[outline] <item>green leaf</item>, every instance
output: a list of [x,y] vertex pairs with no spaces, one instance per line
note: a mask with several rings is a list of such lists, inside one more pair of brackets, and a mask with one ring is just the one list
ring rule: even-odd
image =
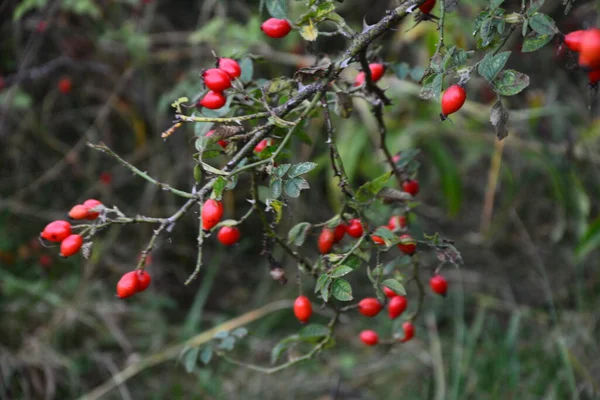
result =
[[183,354],[182,358],[182,362],[186,371],[186,372],[190,373],[194,370],[196,365],[199,352],[200,349],[197,347],[195,347],[188,350]]
[[372,269],[369,267],[367,267],[367,275],[369,279],[372,283],[374,283],[378,282],[380,277],[383,272],[383,268],[381,265],[377,265],[376,267]]
[[331,278],[329,275],[325,274],[321,274],[317,280],[315,287],[314,292],[315,293],[319,292],[323,287],[323,286],[327,285],[331,283]]
[[419,94],[419,97],[425,100],[433,99],[438,99],[441,93],[443,80],[443,73],[433,74],[426,77],[423,81],[423,85]]
[[478,73],[490,82],[494,80],[498,73],[503,69],[511,54],[511,51],[505,51],[494,56],[489,52],[480,63],[478,67]]
[[351,286],[349,282],[343,279],[335,279],[332,284],[332,296],[341,301],[350,301],[353,299]]
[[293,244],[297,246],[301,246],[305,243],[306,236],[311,226],[311,224],[307,222],[302,222],[297,224],[288,232],[288,236],[287,240],[288,244]]
[[235,343],[235,337],[231,336],[224,338],[218,346],[219,349],[227,350],[228,351],[233,350]]
[[229,331],[220,331],[214,334],[213,339],[221,339],[225,338],[229,336]]
[[283,339],[274,346],[271,351],[271,362],[272,364],[276,363],[283,353],[290,348],[294,344],[298,343],[299,339],[298,335],[293,335]]
[[489,8],[492,10],[494,10],[498,8],[504,1],[505,0],[490,0],[490,4]]
[[391,171],[385,173],[371,181],[364,184],[359,188],[356,194],[356,200],[362,203],[372,200],[385,185],[393,173]]
[[354,270],[348,266],[342,265],[335,268],[330,272],[330,276],[333,278],[339,278],[346,275]]
[[531,16],[538,12],[545,2],[545,0],[536,0],[538,1],[533,1],[527,11],[527,15],[530,16]]
[[251,81],[252,81],[253,75],[253,63],[251,59],[247,57],[241,60],[239,64],[241,69],[241,74],[239,78],[243,83],[247,83]]
[[213,193],[211,197],[215,199],[220,200],[222,197],[223,192],[228,183],[226,179],[220,176],[215,180],[215,182],[213,186],[212,193]]
[[317,8],[315,15],[315,20],[320,21],[333,11],[335,10],[335,5],[331,2],[322,2]]
[[199,356],[201,362],[206,365],[209,363],[212,358],[213,352],[213,350],[211,346],[205,346],[200,354],[200,358]]
[[328,302],[329,298],[331,293],[332,281],[331,279],[328,279],[323,285],[321,288],[321,296],[323,300],[323,301]]
[[536,51],[540,49],[544,46],[551,41],[554,35],[553,34],[547,35],[539,35],[531,35],[525,38],[523,42],[522,48],[522,52],[532,52]]
[[232,331],[231,334],[239,339],[241,339],[248,335],[248,330],[244,327],[239,327]]
[[298,332],[298,336],[301,340],[309,342],[314,342],[318,341],[329,334],[329,328],[323,325],[317,324],[309,324],[304,327]]
[[600,245],[600,217],[593,222],[589,225],[586,231],[575,249],[575,255],[578,260],[582,260],[591,252],[597,249]]
[[266,0],[266,6],[269,13],[273,18],[283,19],[287,19],[287,13],[288,7],[287,0]]
[[530,17],[529,22],[530,27],[536,32],[541,35],[550,35],[552,36],[558,32],[558,30],[552,18],[545,14],[541,13],[535,13]]
[[461,178],[461,174],[457,167],[455,158],[451,155],[441,141],[423,141],[422,145],[428,154],[436,168],[441,180],[441,188],[446,201],[449,215],[454,217],[459,211],[461,206],[463,191]]
[[373,232],[372,236],[376,236],[381,238],[384,240],[385,244],[387,247],[391,246],[396,238],[396,237],[392,231],[386,227],[382,226],[380,227],[379,227]]
[[490,121],[494,127],[498,140],[504,139],[508,134],[507,127],[506,127],[509,117],[508,113],[503,106],[502,102],[499,99],[493,106],[491,110],[490,117]]
[[383,280],[382,285],[386,287],[387,287],[396,293],[396,294],[404,296],[406,295],[406,292],[404,286],[399,282],[395,279],[389,279]]
[[305,179],[300,177],[296,177],[285,182],[284,189],[285,193],[290,197],[295,198],[299,197],[301,190],[310,188],[309,183]]
[[283,176],[287,173],[291,166],[291,164],[282,164],[278,166],[273,170],[273,174],[279,178],[283,178]]
[[281,196],[282,192],[282,187],[283,181],[277,177],[273,176],[270,181],[270,186],[271,196],[275,199],[279,198]]
[[506,96],[510,96],[518,94],[528,86],[530,82],[529,78],[527,75],[511,69],[502,71],[494,81],[495,90],[498,94]]
[[305,162],[297,164],[296,164],[291,167],[288,173],[289,178],[294,178],[298,176],[309,172],[318,166],[318,164],[311,162]]

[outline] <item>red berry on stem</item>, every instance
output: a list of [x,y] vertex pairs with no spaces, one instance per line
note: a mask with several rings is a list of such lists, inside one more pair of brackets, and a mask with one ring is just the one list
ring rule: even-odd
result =
[[237,61],[233,59],[229,58],[218,58],[218,68],[222,70],[228,74],[231,79],[238,78],[241,74],[241,68]]
[[392,298],[398,296],[398,294],[388,287],[384,286],[383,285],[383,290],[386,297],[388,298]]
[[408,193],[412,196],[416,196],[419,192],[420,188],[419,182],[416,180],[407,180],[402,183],[402,187],[404,191]]
[[272,145],[273,141],[271,138],[261,140],[256,146],[255,145],[254,152],[259,153],[263,151],[266,148]]
[[600,69],[595,69],[597,70],[590,71],[588,74],[588,76],[589,84],[593,86],[597,84],[600,80]]
[[208,231],[218,224],[223,214],[223,207],[222,203],[214,199],[208,199],[204,204],[201,211],[202,227],[203,229]]
[[205,70],[202,75],[205,84],[207,88],[213,91],[217,92],[221,92],[231,87],[231,79],[228,74],[224,71],[220,69],[216,68]]
[[388,304],[388,314],[390,319],[394,319],[401,315],[405,311],[407,307],[407,300],[405,296],[396,296],[391,298]]
[[414,239],[408,234],[404,234],[399,237],[404,241],[398,244],[398,248],[404,253],[408,255],[411,255],[415,253],[416,249],[416,243]]
[[[373,64],[369,64],[369,69],[371,73],[372,82],[376,82],[381,79],[385,71],[385,68],[383,64],[375,63],[371,63]],[[365,74],[362,70],[356,77],[354,86],[359,86],[365,83]]]
[[68,257],[73,255],[77,253],[80,249],[83,243],[83,236],[76,234],[72,234],[64,239],[61,243],[60,250],[60,256],[64,257]]
[[118,298],[126,298],[131,296],[138,292],[139,284],[139,277],[137,271],[131,271],[123,275],[117,284],[116,290]]
[[364,231],[363,226],[360,220],[358,219],[353,219],[349,221],[349,225],[347,226],[346,231],[348,235],[355,238],[359,238],[363,235]]
[[431,11],[434,7],[436,3],[436,0],[428,0],[419,6],[420,11],[425,14],[430,14]]
[[581,67],[592,69],[600,69],[600,29],[592,28],[585,31],[581,38],[580,51],[579,63]]
[[579,31],[570,32],[569,34],[565,35],[564,40],[565,45],[571,50],[574,51],[579,52],[581,47],[581,40],[583,35],[585,31],[583,30],[577,30]]
[[403,342],[407,342],[411,340],[414,337],[415,331],[414,325],[410,322],[406,322],[403,324],[404,338],[399,341]]
[[218,109],[222,107],[226,104],[226,99],[224,95],[220,92],[216,92],[211,90],[210,89],[202,99],[198,101],[197,106],[206,108],[211,109]]
[[312,306],[310,301],[307,296],[302,295],[297,297],[294,303],[293,309],[296,317],[300,322],[304,324],[308,321],[312,314]]
[[448,284],[445,278],[438,274],[431,277],[431,278],[429,283],[432,290],[434,292],[445,297],[448,289]]
[[73,85],[71,80],[68,78],[62,78],[58,83],[58,88],[61,93],[66,95],[70,93]]
[[151,282],[151,276],[144,270],[137,270],[138,286],[137,292],[141,292],[147,289]]
[[378,334],[374,331],[372,330],[364,330],[360,333],[359,337],[362,342],[366,345],[369,346],[373,346],[378,344],[379,340]]
[[[223,140],[218,141],[218,143],[222,148],[226,148],[227,146],[227,141]],[[212,136],[215,132],[215,130],[210,130],[204,135],[207,137],[208,137]]]
[[375,298],[363,298],[358,304],[358,309],[361,314],[368,317],[373,317],[377,315],[381,311],[383,307],[379,300]]
[[69,222],[62,220],[59,220],[49,223],[43,230],[40,235],[43,239],[53,242],[61,242],[71,234],[71,225]]
[[458,111],[462,107],[466,100],[466,93],[463,87],[457,84],[456,84],[449,87],[444,93],[441,100],[442,112],[440,116],[442,120],[445,120],[449,115]]
[[342,222],[335,228],[334,233],[334,243],[336,243],[342,240],[346,232],[347,226],[346,224]]
[[88,215],[87,219],[90,220],[94,220],[99,217],[99,212],[91,211],[92,210],[99,206],[103,206],[101,202],[95,199],[87,199],[83,204],[83,206],[88,208]]
[[80,220],[87,219],[89,215],[89,208],[81,204],[79,204],[72,207],[68,214],[69,218],[76,220]]
[[388,222],[388,228],[393,231],[399,230],[405,228],[407,225],[406,217],[403,215],[399,215],[401,216],[391,216]]
[[335,237],[335,233],[330,229],[326,228],[322,230],[320,235],[318,239],[318,247],[321,254],[328,254],[331,249],[334,243]]
[[[380,245],[385,245],[385,243],[384,239],[376,235],[372,235],[371,237],[374,243]],[[385,230],[390,230],[388,226],[381,226],[380,228],[387,229]]]
[[266,35],[272,38],[281,38],[287,35],[291,30],[291,26],[289,22],[284,19],[271,18],[262,23],[260,28]]
[[219,231],[217,237],[218,239],[223,245],[230,246],[238,242],[240,238],[240,232],[237,227],[223,226]]

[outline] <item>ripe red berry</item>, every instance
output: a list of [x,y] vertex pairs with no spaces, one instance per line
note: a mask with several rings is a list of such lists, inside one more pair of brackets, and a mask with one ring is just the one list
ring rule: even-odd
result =
[[405,228],[407,225],[406,217],[403,215],[399,215],[401,216],[391,216],[388,222],[388,228],[393,231],[396,231]]
[[583,30],[579,30],[577,31],[571,32],[564,37],[564,42],[565,44],[570,50],[578,52],[580,51],[582,37],[585,31]]
[[419,6],[420,11],[425,14],[430,14],[431,11],[434,7],[436,3],[436,0],[428,0]]
[[[226,148],[227,146],[227,141],[223,140],[218,141],[218,143],[222,148]],[[215,130],[210,130],[204,135],[207,137],[208,137],[212,136],[215,132]]]
[[83,204],[83,206],[88,208],[88,215],[87,219],[90,220],[94,220],[99,217],[99,212],[91,211],[92,210],[99,206],[103,206],[101,202],[95,199],[87,199]]
[[43,239],[53,242],[61,242],[71,234],[71,225],[69,222],[62,220],[58,220],[50,223],[44,228],[40,235]]
[[137,270],[138,286],[137,292],[141,292],[145,290],[146,290],[151,283],[151,276],[144,270]]
[[373,346],[378,344],[379,340],[378,334],[375,331],[371,330],[364,330],[359,334],[360,339],[365,345],[369,346]]
[[588,74],[588,76],[589,84],[593,86],[597,84],[600,80],[600,69],[595,69],[597,70],[590,71]]
[[346,232],[347,226],[346,224],[342,222],[335,228],[334,233],[334,243],[336,243],[342,240]]
[[406,180],[402,183],[402,187],[404,191],[408,193],[412,196],[416,196],[419,192],[420,188],[419,182],[416,180]]
[[581,67],[592,69],[596,69],[600,68],[600,29],[594,28],[585,31],[581,38],[579,63]]
[[226,72],[231,79],[238,78],[241,74],[241,68],[237,61],[233,59],[229,58],[218,58],[218,68]]
[[331,249],[334,243],[335,237],[334,231],[330,229],[326,228],[322,230],[320,235],[318,239],[318,247],[321,254],[328,254]]
[[401,315],[405,311],[407,307],[407,300],[405,296],[396,296],[391,298],[388,304],[388,314],[390,319],[394,319]]
[[281,38],[286,36],[291,30],[291,25],[287,20],[283,19],[270,18],[263,23],[260,28],[266,35],[272,38]]
[[297,297],[294,303],[293,309],[296,317],[300,322],[304,324],[308,321],[312,314],[312,306],[310,301],[307,296],[302,295]]
[[391,299],[392,298],[400,295],[398,295],[398,294],[388,287],[384,286],[383,285],[383,290],[386,297]]
[[207,88],[215,92],[221,92],[231,87],[231,79],[228,74],[224,71],[220,69],[216,68],[205,70],[202,75],[205,84]]
[[[369,69],[371,73],[372,82],[376,82],[381,79],[385,71],[385,68],[383,64],[375,63],[371,63],[373,64],[369,64]],[[356,76],[354,86],[359,86],[365,83],[365,74],[363,70]]]
[[349,221],[349,225],[347,226],[346,231],[348,235],[355,238],[359,238],[363,235],[364,231],[363,226],[360,220],[358,219],[353,219]]
[[139,279],[137,271],[131,271],[123,275],[117,284],[116,290],[118,298],[126,298],[131,296],[138,292],[139,284]]
[[266,148],[272,145],[273,141],[271,138],[261,140],[256,146],[255,145],[254,152],[259,153],[263,151]]
[[416,243],[414,239],[408,234],[404,234],[400,236],[400,239],[403,239],[403,242],[398,244],[398,248],[404,253],[408,255],[411,255],[415,253],[416,249]]
[[383,307],[379,300],[375,298],[363,298],[358,304],[358,309],[361,314],[368,317],[373,317],[377,315],[381,311]]
[[209,90],[203,98],[198,101],[197,107],[204,107],[210,109],[218,109],[222,107],[226,104],[226,99],[224,95],[220,92],[216,92],[211,90]]
[[462,107],[466,100],[466,93],[463,87],[457,84],[456,84],[449,87],[444,93],[441,100],[442,112],[440,116],[442,120],[445,120],[449,115],[458,111]]
[[208,231],[218,224],[223,214],[223,207],[222,203],[214,199],[208,199],[204,204],[201,211],[202,227],[203,229]]
[[432,290],[432,291],[445,297],[448,289],[448,284],[445,278],[438,274],[431,277],[429,283]]
[[414,325],[410,322],[405,322],[403,325],[404,337],[399,341],[403,342],[407,342],[411,340],[414,337],[415,331]]
[[223,245],[230,246],[238,242],[240,238],[240,230],[236,227],[224,226],[220,228],[217,237],[218,239]]
[[73,255],[77,253],[80,249],[83,243],[83,236],[76,234],[72,234],[67,237],[61,242],[60,249],[60,256],[64,257],[68,257]]
[[70,93],[73,85],[71,80],[68,78],[62,78],[58,83],[58,88],[61,93],[66,95]]
[[73,219],[74,220],[80,220],[87,219],[89,214],[89,208],[83,205],[79,204],[72,207],[68,214],[69,218]]
[[[384,239],[376,235],[373,235],[371,236],[374,243],[378,245],[385,245],[385,243]],[[379,228],[383,228],[389,230],[390,230],[388,226],[382,226]]]

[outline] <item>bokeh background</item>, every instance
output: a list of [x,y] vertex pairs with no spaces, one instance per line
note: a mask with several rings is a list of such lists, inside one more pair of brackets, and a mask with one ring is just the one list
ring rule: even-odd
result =
[[[259,3],[234,0],[181,1],[7,0],[0,3],[0,74],[5,81],[0,96],[0,399],[66,399],[82,397],[126,368],[137,373],[101,399],[534,399],[598,398],[600,394],[600,275],[598,271],[600,171],[600,109],[592,102],[585,74],[575,68],[575,58],[553,41],[536,54],[521,53],[518,34],[506,46],[514,52],[507,66],[529,74],[532,84],[523,93],[504,100],[510,112],[509,137],[498,143],[488,118],[495,96],[485,81],[475,75],[467,85],[469,102],[451,121],[440,123],[438,102],[420,100],[418,81],[437,43],[436,24],[408,19],[376,43],[380,58],[390,66],[382,83],[394,104],[385,109],[391,151],[419,148],[421,194],[412,227],[415,236],[437,232],[455,242],[466,263],[459,269],[447,266],[442,270],[452,286],[446,299],[428,295],[415,340],[402,346],[366,348],[356,339],[359,331],[371,327],[387,333],[392,325],[383,313],[373,321],[350,314],[340,322],[336,346],[314,359],[269,377],[216,359],[186,370],[176,356],[163,360],[167,349],[239,315],[253,316],[265,303],[284,308],[245,325],[250,335],[236,343],[233,357],[268,366],[274,344],[299,329],[286,302],[296,296],[294,261],[276,252],[291,282],[283,287],[270,278],[258,220],[252,216],[242,227],[242,241],[229,251],[210,238],[205,247],[205,266],[201,276],[187,287],[183,283],[195,265],[197,214],[191,213],[167,235],[160,238],[148,269],[154,281],[149,290],[123,302],[115,297],[115,285],[121,275],[134,267],[152,232],[150,226],[114,226],[95,235],[91,258],[59,259],[56,248],[42,248],[36,238],[47,221],[64,218],[70,207],[92,196],[131,215],[168,216],[181,206],[181,200],[136,177],[110,158],[85,146],[103,141],[124,158],[161,181],[188,191],[193,184],[194,127],[181,128],[165,142],[159,135],[172,124],[171,102],[181,96],[195,97],[202,87],[198,73],[213,63],[212,55],[252,58],[255,79],[291,76],[298,67],[312,64],[314,53],[335,58],[347,43],[342,38],[326,37],[308,49],[295,31],[283,40],[267,39],[258,28],[268,13],[259,14]],[[322,222],[339,210],[341,195],[329,169],[322,118],[310,122],[303,140],[293,140],[287,158],[293,162],[312,160],[320,165],[308,177],[312,188],[286,207],[281,233],[300,221]],[[340,154],[355,187],[385,171],[374,118],[365,103],[356,101],[351,119],[334,118]],[[484,1],[463,0],[446,21],[446,43],[476,49],[471,33],[476,15],[486,6]],[[566,17],[560,1],[548,0],[541,10],[554,18],[563,33],[597,24],[597,4],[580,0]],[[378,20],[393,2],[345,0],[337,10],[355,29]],[[226,218],[239,217],[248,209],[248,178],[242,177],[237,190],[225,192]],[[356,298],[371,294],[365,274],[354,273],[352,279]],[[377,203],[370,214],[373,223],[385,223],[394,209]],[[311,259],[317,257],[314,234],[301,251]],[[290,1],[290,15],[301,15],[303,2]],[[64,78],[73,84],[68,94],[58,88]],[[350,67],[341,78],[350,82],[357,71]],[[506,1],[504,8],[517,11],[520,2]],[[436,267],[432,258],[424,273]]]

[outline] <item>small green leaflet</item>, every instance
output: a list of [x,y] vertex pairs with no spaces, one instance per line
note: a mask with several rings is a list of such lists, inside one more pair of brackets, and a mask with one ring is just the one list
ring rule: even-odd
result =
[[341,301],[350,301],[353,299],[352,290],[351,286],[349,282],[343,279],[335,279],[333,282],[331,291],[333,296],[337,299]]
[[304,178],[299,177],[293,178],[285,182],[284,189],[285,193],[290,197],[295,198],[299,197],[301,190],[305,189],[309,189],[310,187],[309,183]]
[[288,244],[293,244],[297,246],[301,246],[305,243],[306,236],[311,226],[311,224],[307,222],[302,222],[291,228],[288,234]]
[[333,278],[339,278],[346,275],[354,270],[348,266],[342,265],[335,268],[330,272],[330,276]]
[[356,194],[356,200],[362,203],[367,202],[373,199],[385,185],[393,173],[391,172],[387,172],[371,181],[364,184],[359,188]]
[[274,18],[283,19],[287,19],[287,13],[288,7],[287,0],[265,0],[266,7],[270,15]]
[[558,32],[558,30],[552,18],[545,14],[541,13],[535,13],[529,20],[529,26],[536,32],[541,35],[550,35],[552,36]]
[[297,177],[300,175],[307,173],[311,171],[318,166],[316,165],[318,164],[311,162],[305,162],[297,164],[296,164],[291,167],[288,172],[288,177],[293,178]]
[[494,80],[494,79],[502,69],[503,69],[511,54],[511,51],[506,51],[493,56],[489,52],[480,63],[478,67],[478,73],[483,77],[490,82]]
[[393,290],[396,294],[404,296],[406,293],[404,286],[399,282],[395,279],[387,279],[382,282],[382,286],[388,287],[389,289]]
[[511,96],[519,93],[523,90],[529,85],[530,81],[529,77],[527,75],[511,69],[501,72],[494,81],[495,91],[499,94],[505,96]]

